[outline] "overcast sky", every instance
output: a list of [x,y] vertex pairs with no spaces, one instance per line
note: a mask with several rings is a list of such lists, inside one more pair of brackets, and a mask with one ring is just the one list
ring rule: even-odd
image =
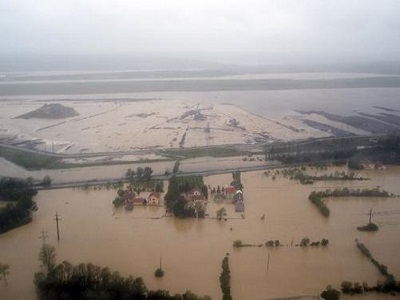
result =
[[278,0],[274,1],[264,0],[65,0],[0,0],[0,52],[69,53],[105,53],[112,54],[146,52],[193,52],[204,53],[221,52],[246,53],[250,52],[267,53],[287,53],[349,56],[374,60],[385,60],[397,58],[400,52],[400,0]]

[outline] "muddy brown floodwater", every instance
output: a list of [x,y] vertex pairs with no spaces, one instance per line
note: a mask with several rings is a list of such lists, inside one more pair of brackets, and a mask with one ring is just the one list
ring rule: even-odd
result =
[[[147,286],[152,289],[166,289],[172,292],[184,292],[187,288],[198,294],[209,294],[214,300],[221,297],[218,277],[221,271],[221,261],[226,253],[230,253],[230,259],[232,292],[234,299],[262,299],[301,295],[318,295],[329,283],[338,288],[343,280],[373,283],[384,279],[377,270],[356,248],[354,239],[358,238],[368,247],[379,262],[388,266],[389,271],[400,279],[400,241],[398,237],[400,226],[400,198],[346,198],[325,200],[332,213],[328,219],[321,216],[318,211],[307,199],[312,190],[345,186],[352,187],[381,187],[395,194],[400,194],[400,167],[390,167],[382,171],[365,170],[358,174],[372,179],[368,181],[320,182],[310,185],[302,185],[286,179],[266,177],[262,171],[242,173],[246,210],[244,219],[235,213],[231,204],[208,203],[208,213],[212,218],[219,207],[226,206],[229,220],[157,218],[164,215],[163,207],[136,207],[131,213],[121,209],[114,210],[112,204],[116,191],[86,191],[69,189],[40,191],[35,199],[39,208],[32,223],[0,236],[0,262],[10,264],[8,286],[0,283],[0,299],[35,299],[33,275],[40,267],[37,258],[42,241],[39,237],[42,229],[47,231],[47,242],[56,247],[58,261],[67,260],[73,263],[90,262],[116,270],[125,275],[142,276]],[[237,238],[246,243],[262,244],[271,239],[279,239],[284,246],[274,249],[259,247],[233,248],[232,244]],[[356,227],[367,223],[367,212],[371,207],[375,213],[373,221],[381,228],[375,233],[357,232]],[[313,240],[329,239],[330,243],[326,248],[302,248],[294,246],[305,236]],[[230,183],[231,174],[206,177],[206,183],[215,186]],[[61,215],[61,240],[57,243],[54,218],[56,211]],[[159,263],[161,254],[166,275],[161,279],[157,279],[152,275]],[[332,172],[337,169],[332,168],[321,172]],[[271,258],[267,269],[268,254]],[[265,220],[259,219],[265,213]]]

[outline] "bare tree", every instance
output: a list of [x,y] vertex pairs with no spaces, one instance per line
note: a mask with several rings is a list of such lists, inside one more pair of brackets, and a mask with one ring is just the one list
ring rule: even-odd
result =
[[47,272],[49,272],[55,267],[56,263],[56,257],[55,248],[52,246],[44,243],[39,254],[39,261],[43,264],[40,266],[47,269]]

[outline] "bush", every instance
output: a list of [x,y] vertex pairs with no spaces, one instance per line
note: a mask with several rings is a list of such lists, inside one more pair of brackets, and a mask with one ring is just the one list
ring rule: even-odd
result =
[[310,241],[311,240],[307,237],[305,237],[301,240],[300,245],[300,246],[305,247],[307,247],[309,245]]
[[362,231],[369,231],[371,232],[376,231],[380,228],[374,223],[368,223],[367,225],[358,227],[357,226],[357,230]]
[[363,291],[363,289],[360,283],[356,282],[357,283],[354,283],[352,292],[356,294],[361,294]]
[[321,197],[320,197],[315,194],[311,193],[309,197],[309,199],[313,204],[317,206],[320,212],[323,216],[327,217],[330,215],[330,211],[329,209],[322,200]]
[[40,183],[42,186],[46,187],[50,187],[52,182],[52,180],[50,176],[46,175],[46,177],[45,175]]
[[161,268],[157,268],[154,274],[156,278],[157,277],[162,277],[164,276],[164,272]]
[[327,286],[326,290],[321,293],[321,297],[326,300],[336,300],[340,299],[340,291],[333,289],[330,285],[328,286]]
[[323,246],[327,246],[329,244],[329,240],[324,238],[321,240],[321,245]]
[[114,207],[119,207],[123,205],[124,204],[124,200],[123,198],[118,196],[118,197],[115,198],[112,203],[113,203]]
[[240,240],[235,240],[233,243],[233,247],[242,247],[243,246],[243,242]]
[[310,246],[315,247],[321,246],[320,245],[320,241],[313,241],[315,242],[311,242]]
[[350,294],[352,290],[352,286],[353,286],[351,282],[347,281],[343,281],[341,285],[341,289],[344,294]]
[[270,240],[266,242],[265,245],[267,247],[274,247],[274,241],[272,240]]

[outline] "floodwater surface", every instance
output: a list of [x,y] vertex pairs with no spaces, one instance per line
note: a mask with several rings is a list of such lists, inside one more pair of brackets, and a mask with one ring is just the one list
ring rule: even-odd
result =
[[[234,212],[233,205],[228,202],[218,204],[210,201],[207,208],[210,219],[178,219],[164,216],[164,207],[137,207],[131,212],[113,208],[112,201],[117,193],[113,190],[88,191],[68,189],[40,191],[35,199],[39,208],[32,223],[0,236],[0,262],[10,264],[10,273],[7,286],[0,284],[1,299],[35,299],[33,274],[41,269],[37,258],[42,242],[40,238],[41,230],[47,231],[47,242],[56,247],[58,263],[66,259],[72,263],[90,262],[116,270],[123,275],[142,276],[149,289],[166,289],[174,293],[181,293],[188,289],[198,294],[208,294],[214,299],[221,298],[218,276],[221,272],[221,261],[228,252],[230,256],[232,294],[234,299],[261,299],[302,295],[318,295],[329,283],[338,288],[343,280],[366,282],[372,285],[383,278],[369,260],[362,255],[356,247],[353,239],[358,238],[364,243],[379,262],[388,266],[389,272],[400,278],[399,242],[398,235],[400,227],[400,198],[353,198],[327,199],[326,203],[332,212],[329,218],[324,218],[308,200],[309,193],[313,190],[347,186],[357,188],[380,186],[392,193],[400,194],[400,167],[390,167],[383,171],[363,170],[358,175],[372,179],[367,181],[318,182],[313,185],[301,185],[288,179],[267,177],[263,171],[242,173],[246,209],[244,218]],[[232,243],[238,239],[250,244],[263,244],[268,240],[279,239],[283,246],[278,248],[255,247],[233,248]],[[374,212],[373,221],[381,228],[375,233],[357,232],[356,227],[367,223],[370,207]],[[326,237],[330,242],[329,247],[295,247],[303,237],[309,237],[312,242]],[[231,182],[231,174],[205,177],[206,185],[223,186]],[[61,240],[57,243],[54,217],[56,212],[61,215]],[[227,221],[214,220],[216,210],[223,206],[227,209]],[[161,280],[152,275],[159,264],[160,255],[165,275]],[[338,169],[331,168],[324,172],[332,172]],[[265,213],[265,220],[260,219]]]

